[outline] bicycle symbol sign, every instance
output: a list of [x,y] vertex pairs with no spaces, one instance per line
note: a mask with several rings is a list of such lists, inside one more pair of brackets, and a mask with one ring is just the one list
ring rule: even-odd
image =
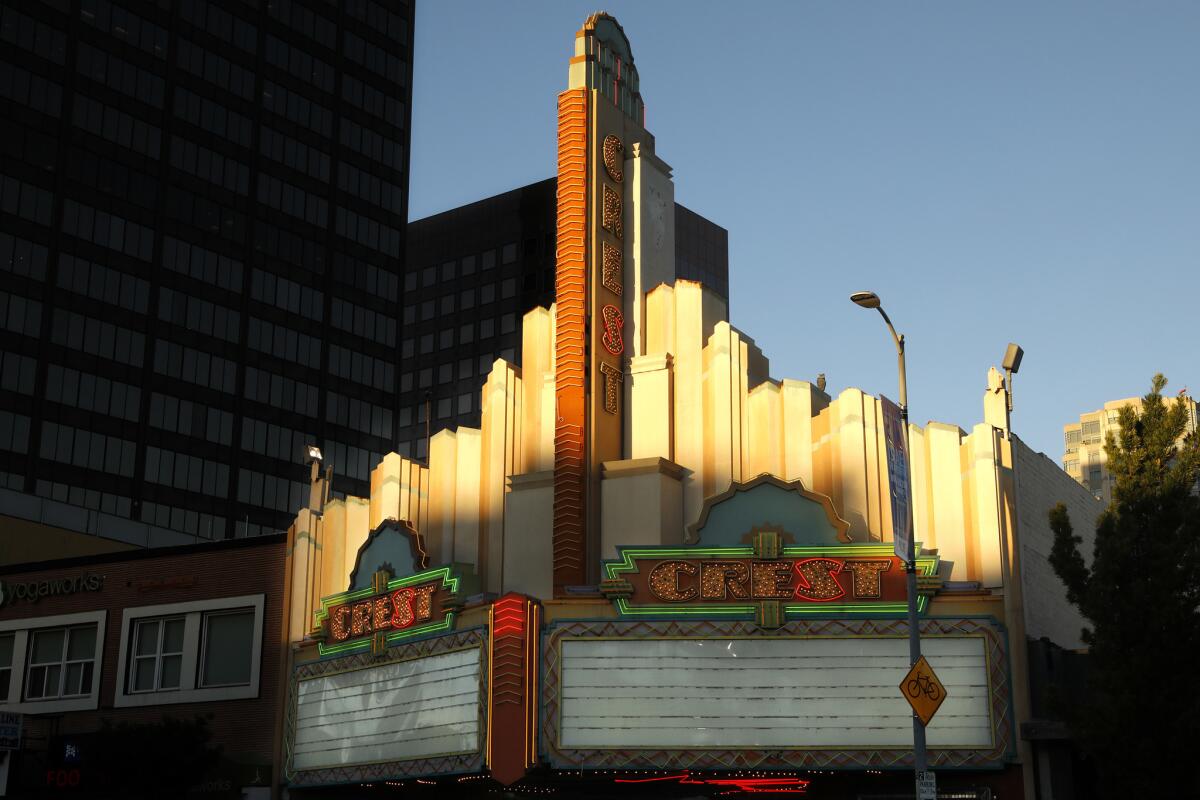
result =
[[923,655],[912,667],[901,682],[899,687],[902,693],[924,725],[928,724],[946,697],[946,690]]

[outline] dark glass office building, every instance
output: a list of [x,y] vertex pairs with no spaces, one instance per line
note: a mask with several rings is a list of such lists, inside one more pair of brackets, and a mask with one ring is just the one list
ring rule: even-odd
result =
[[412,62],[413,6],[411,0],[33,0],[1,6],[0,121],[5,156],[0,168],[0,487],[214,539],[286,528],[307,495],[306,443],[320,444],[335,471],[336,490],[366,495],[370,466],[398,440],[398,393]]
[[[555,178],[550,179],[413,222],[408,227],[403,316],[402,367],[399,384],[398,451],[422,460],[426,453],[426,434],[461,425],[476,427],[480,424],[479,391],[496,357],[520,364],[522,317],[530,309],[555,302]],[[675,207],[676,277],[700,281],[728,300],[728,231],[677,203]]]

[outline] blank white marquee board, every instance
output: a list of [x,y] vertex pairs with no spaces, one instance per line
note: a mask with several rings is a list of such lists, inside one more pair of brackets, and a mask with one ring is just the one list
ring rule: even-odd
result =
[[300,681],[299,685],[293,751],[293,769],[300,770],[413,759],[479,751],[480,735],[480,649],[469,649]]
[[[909,667],[907,638],[816,638],[566,640],[562,644],[560,747],[569,748],[875,748],[912,746],[912,710],[898,688]],[[922,640],[922,650],[947,688],[947,698],[926,730],[929,747],[964,749],[988,748],[992,745],[987,662],[982,637],[930,637]]]

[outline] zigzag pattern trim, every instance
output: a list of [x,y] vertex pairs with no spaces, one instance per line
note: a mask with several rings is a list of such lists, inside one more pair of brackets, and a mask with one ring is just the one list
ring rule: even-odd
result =
[[555,358],[556,406],[553,514],[553,581],[556,596],[564,593],[566,586],[585,583],[585,522],[587,501],[585,487],[586,374],[587,298],[587,211],[588,121],[587,90],[575,89],[559,94],[556,254],[556,315]]

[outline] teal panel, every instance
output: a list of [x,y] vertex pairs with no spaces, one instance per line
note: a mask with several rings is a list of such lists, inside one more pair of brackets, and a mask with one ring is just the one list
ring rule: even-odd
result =
[[742,538],[754,528],[765,526],[779,527],[793,536],[796,545],[817,545],[840,544],[836,530],[830,522],[822,504],[806,497],[796,491],[765,481],[711,506],[705,525],[698,530],[699,544],[705,546],[736,546],[744,543]]

